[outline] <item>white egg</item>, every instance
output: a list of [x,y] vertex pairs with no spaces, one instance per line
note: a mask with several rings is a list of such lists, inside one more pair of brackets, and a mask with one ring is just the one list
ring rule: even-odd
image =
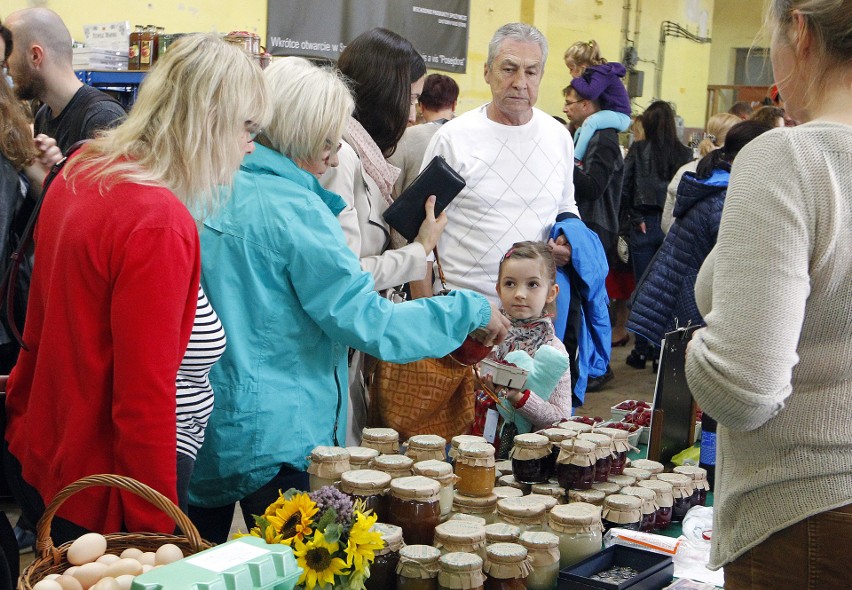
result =
[[97,533],[87,533],[71,544],[65,557],[68,559],[68,563],[75,565],[80,565],[94,561],[106,552],[107,544],[106,537]]
[[114,555],[111,553],[106,553],[94,560],[105,565],[110,565],[108,564],[114,563],[120,559],[122,559],[118,555]]
[[131,547],[124,550],[120,555],[121,558],[128,558],[139,559],[143,553],[139,548]]
[[112,577],[105,577],[92,586],[90,590],[121,590],[121,587],[117,581]]
[[146,573],[151,570],[154,569],[155,566],[148,564],[143,564],[142,567],[142,572],[143,574]]
[[168,542],[158,548],[155,555],[155,565],[165,565],[183,559],[184,556],[181,549],[177,546]]
[[43,580],[54,580],[60,577],[60,574],[54,574],[49,574],[44,577]]
[[55,580],[51,580],[43,579],[37,583],[33,586],[33,590],[62,590],[62,588]]
[[107,567],[106,565],[95,562],[80,565],[73,575],[80,583],[84,590],[87,590],[91,587],[103,577]]
[[108,566],[106,571],[105,576],[114,577],[116,578],[123,575],[130,575],[135,576],[142,573],[142,564],[135,559],[129,558],[121,558],[116,562]]
[[63,575],[73,576],[79,566],[73,566],[66,569],[63,573]]
[[156,554],[153,552],[144,552],[137,560],[143,565],[150,565],[152,566],[156,564]]
[[121,590],[131,590],[132,583],[135,577],[136,576],[130,575],[121,575],[116,578],[116,582],[118,583]]
[[81,584],[76,578],[71,575],[65,575],[59,576],[56,580],[64,590],[83,590],[83,586]]

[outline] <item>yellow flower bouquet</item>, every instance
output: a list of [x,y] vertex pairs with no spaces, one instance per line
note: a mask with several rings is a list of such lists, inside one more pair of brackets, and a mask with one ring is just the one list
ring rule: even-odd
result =
[[262,538],[269,544],[285,544],[293,548],[297,563],[303,570],[296,587],[307,590],[324,589],[363,590],[377,551],[385,547],[380,534],[371,530],[377,519],[360,500],[354,501],[330,485],[309,494],[293,489],[279,494],[279,498],[267,508],[263,515],[254,515],[256,525],[247,535]]

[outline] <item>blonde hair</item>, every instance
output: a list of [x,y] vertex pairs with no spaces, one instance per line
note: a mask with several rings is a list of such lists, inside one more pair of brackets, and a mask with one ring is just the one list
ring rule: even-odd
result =
[[729,113],[717,113],[709,118],[706,127],[707,134],[701,141],[698,146],[700,156],[702,157],[714,150],[724,145],[727,133],[733,126],[742,120],[738,117]]
[[104,133],[87,145],[80,155],[68,164],[66,173],[72,184],[79,175],[90,173],[102,193],[120,181],[169,188],[199,220],[216,210],[222,186],[228,186],[245,154],[240,138],[248,123],[263,127],[268,121],[270,110],[267,88],[261,70],[241,48],[225,43],[215,34],[194,34],[178,39],[150,72],[141,86],[137,100],[125,121],[117,127]]
[[576,42],[565,51],[564,58],[566,62],[569,60],[573,61],[575,65],[583,67],[601,65],[607,63],[607,60],[602,57],[598,43],[594,39],[586,42]]
[[273,116],[264,133],[264,143],[294,160],[313,160],[319,158],[326,148],[327,141],[336,146],[340,140],[354,108],[354,99],[341,74],[332,68],[315,66],[305,58],[287,57],[274,61],[264,72],[272,97]]

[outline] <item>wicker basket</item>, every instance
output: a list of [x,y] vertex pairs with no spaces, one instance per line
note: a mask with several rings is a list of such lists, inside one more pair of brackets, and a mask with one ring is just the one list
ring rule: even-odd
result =
[[125,548],[136,547],[144,551],[154,551],[164,543],[172,543],[181,548],[185,556],[197,553],[214,545],[202,539],[198,531],[186,515],[172,502],[162,494],[140,482],[128,477],[106,474],[100,474],[82,478],[62,489],[46,508],[37,526],[37,557],[22,573],[18,582],[17,590],[31,590],[35,584],[49,574],[60,574],[71,566],[64,557],[71,542],[55,547],[50,536],[52,520],[56,512],[65,500],[75,493],[89,487],[100,486],[114,487],[131,492],[145,499],[171,517],[185,536],[179,536],[155,533],[116,533],[104,535],[107,540],[107,553],[119,555]]

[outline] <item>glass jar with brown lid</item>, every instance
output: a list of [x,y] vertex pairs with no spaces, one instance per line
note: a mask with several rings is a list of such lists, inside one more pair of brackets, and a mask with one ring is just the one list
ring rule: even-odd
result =
[[382,454],[397,454],[399,451],[399,435],[396,430],[388,428],[363,428],[362,435],[361,446],[376,449]]
[[639,530],[640,523],[642,519],[642,500],[638,497],[619,494],[615,494],[605,497],[602,513],[602,521],[605,531],[615,527],[624,528],[630,530]]
[[641,512],[642,518],[640,524],[639,530],[643,532],[653,532],[655,527],[656,513],[659,507],[656,503],[656,493],[651,489],[635,486],[630,486],[622,489],[620,493],[624,495],[636,496],[642,500]]
[[494,447],[488,443],[462,443],[459,448],[455,464],[455,473],[459,478],[456,485],[456,490],[460,493],[467,496],[489,496],[492,492],[495,482],[496,472],[495,468]]
[[567,567],[601,551],[602,541],[602,534],[601,507],[582,502],[573,502],[565,505],[558,505],[551,510],[548,516],[549,529],[560,538],[560,569]]
[[672,510],[674,502],[673,495],[673,486],[669,483],[661,480],[653,479],[637,482],[637,487],[641,487],[653,490],[656,495],[656,502],[658,509],[655,518],[655,530],[666,530],[672,521]]
[[607,483],[612,483],[622,488],[631,486],[635,485],[637,480],[635,477],[628,475],[616,475],[611,473]]
[[484,561],[476,554],[456,552],[443,555],[439,558],[439,565],[438,586],[439,590],[484,590],[485,576],[483,572]]
[[603,503],[606,493],[600,490],[592,489],[587,490],[571,490],[567,491],[569,503],[583,502],[601,507]]
[[590,489],[595,479],[596,455],[596,445],[592,442],[579,439],[568,439],[561,442],[561,451],[557,460],[557,476],[559,484],[567,490],[585,490]]
[[407,545],[400,550],[399,563],[397,567],[397,590],[437,590],[438,584],[439,561],[441,553],[437,548],[424,545]]
[[392,480],[390,485],[389,522],[402,528],[404,538],[407,544],[421,544],[432,545],[434,537],[434,530],[440,521],[440,509],[439,502],[440,484],[434,480],[420,476],[411,476]]
[[610,474],[621,475],[626,465],[627,455],[630,450],[635,449],[630,444],[628,440],[629,431],[613,428],[602,427],[595,428],[593,432],[610,436],[613,442],[613,456],[610,469]]
[[400,527],[384,523],[377,523],[373,525],[372,530],[379,533],[384,543],[384,547],[376,552],[374,561],[370,567],[370,576],[365,582],[366,590],[388,590],[396,587],[396,571],[400,557],[400,551],[403,546],[403,532]]
[[692,477],[676,473],[661,473],[657,475],[657,479],[671,484],[673,489],[672,493],[674,502],[672,509],[672,522],[681,522],[689,509],[692,507],[692,498],[694,489],[694,485]]
[[348,446],[346,448],[350,455],[350,465],[353,470],[368,469],[371,461],[380,454],[378,450],[372,448],[356,446]]
[[547,460],[547,469],[550,477],[554,477],[556,473],[556,463],[560,450],[560,445],[563,440],[575,438],[578,433],[577,431],[556,427],[540,430],[538,433],[548,437],[550,443],[550,447],[551,453]]
[[589,433],[593,432],[593,426],[585,423],[574,420],[568,420],[563,422],[559,423],[558,427],[564,429],[570,430],[576,432],[577,434],[584,433]]
[[592,489],[598,490],[603,492],[607,496],[618,493],[621,488],[618,484],[610,482],[601,482],[599,483],[595,483],[592,485]]
[[448,457],[451,464],[455,465],[455,460],[458,454],[458,450],[461,444],[470,443],[483,443],[487,444],[488,442],[484,437],[473,435],[458,435],[453,437],[450,442],[450,448],[448,452]]
[[430,478],[438,481],[441,486],[439,497],[442,518],[449,515],[452,509],[452,505],[455,491],[455,484],[458,478],[453,472],[452,466],[445,461],[431,460],[415,462],[412,468],[414,474]]
[[527,590],[525,581],[532,571],[532,564],[528,556],[528,551],[523,545],[512,543],[495,543],[487,547],[487,557],[483,569],[486,575],[485,590]]
[[628,475],[635,478],[637,482],[640,481],[645,481],[652,478],[652,473],[649,471],[644,469],[633,467],[626,467],[623,471],[623,475]]
[[550,442],[546,436],[534,433],[517,434],[513,441],[513,446],[509,455],[512,462],[513,474],[516,480],[526,484],[541,483],[547,481],[548,476],[546,459],[550,457]]
[[340,477],[340,491],[350,496],[353,500],[360,499],[364,501],[367,508],[373,511],[379,519],[379,522],[387,522],[388,516],[388,493],[390,489],[391,476],[383,471],[377,471],[373,469],[359,469],[352,471],[348,471]]
[[348,451],[343,447],[319,446],[313,449],[309,458],[310,463],[307,470],[309,474],[309,486],[311,491],[315,491],[324,486],[333,485],[341,479],[341,474],[351,470]]
[[695,466],[678,466],[673,469],[673,473],[681,474],[690,477],[693,481],[694,489],[691,501],[692,506],[700,505],[703,506],[706,504],[706,495],[710,488],[707,478],[707,470],[703,468]]
[[607,481],[611,468],[612,460],[614,456],[613,443],[612,438],[606,434],[594,433],[582,433],[578,435],[578,439],[593,442],[596,448],[595,482],[599,483]]
[[486,544],[491,544],[499,542],[517,542],[520,537],[521,531],[518,526],[500,522],[496,522],[485,526],[486,534]]
[[520,497],[524,495],[523,491],[517,488],[512,487],[508,486],[496,486],[493,490],[493,494],[499,499],[511,497]]
[[518,526],[522,532],[528,530],[541,530],[546,518],[546,507],[544,503],[534,500],[530,501],[527,496],[519,498],[505,498],[497,502],[497,517],[498,521]]
[[526,531],[520,535],[520,544],[526,548],[533,570],[526,579],[526,590],[552,590],[556,588],[560,566],[559,537],[553,533],[543,532]]
[[548,483],[537,484],[532,486],[531,491],[532,494],[543,495],[552,497],[560,504],[565,503],[567,499],[566,496],[566,490],[556,482],[546,482]]
[[405,455],[411,458],[416,462],[432,460],[443,461],[446,457],[446,439],[440,436],[431,434],[422,434],[410,437],[407,444]]
[[488,524],[495,521],[495,514],[498,497],[492,493],[491,495],[478,497],[474,496],[466,496],[456,491],[454,495],[453,506],[452,510],[454,514],[465,514],[484,518]]
[[370,469],[382,471],[390,475],[393,480],[401,477],[407,477],[412,475],[413,460],[403,455],[395,454],[390,455],[380,455],[372,460],[370,464]]
[[645,459],[638,459],[631,462],[630,467],[642,469],[651,472],[653,478],[656,474],[664,472],[664,465],[656,461]]
[[442,554],[457,552],[477,553],[481,558],[485,559],[486,535],[485,525],[481,525],[465,520],[448,520],[435,528],[434,546],[440,550]]

